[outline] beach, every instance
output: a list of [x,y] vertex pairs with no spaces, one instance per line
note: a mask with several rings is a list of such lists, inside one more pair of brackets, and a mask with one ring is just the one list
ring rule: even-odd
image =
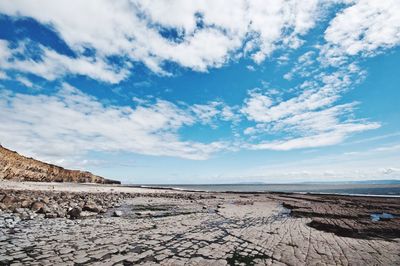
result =
[[0,186],[0,265],[200,265],[400,265],[400,198],[332,195],[318,195],[287,193],[235,193],[182,191],[124,186],[120,185],[24,182],[1,181]]

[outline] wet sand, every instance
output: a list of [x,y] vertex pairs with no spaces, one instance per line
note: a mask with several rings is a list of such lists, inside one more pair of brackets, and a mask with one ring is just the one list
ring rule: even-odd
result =
[[[28,183],[0,182],[0,200],[2,210],[0,214],[0,265],[138,265],[342,265],[400,265],[400,198],[386,198],[278,193],[245,194],[190,192],[126,187],[113,185],[100,185],[53,183]],[[386,213],[394,216],[373,221],[372,216]]]

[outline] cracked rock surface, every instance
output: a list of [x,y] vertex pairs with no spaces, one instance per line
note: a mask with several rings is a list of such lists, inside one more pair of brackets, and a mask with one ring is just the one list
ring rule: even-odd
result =
[[[4,201],[0,215],[0,265],[188,265],[400,265],[400,236],[398,230],[400,223],[397,213],[400,205],[400,199],[359,198],[340,196],[321,196],[286,194],[246,194],[175,192],[118,193],[117,189],[111,196],[100,193],[73,194],[57,204],[58,191],[20,191],[0,189],[0,201]],[[37,207],[49,206],[69,212],[64,208],[77,207],[95,215],[82,215],[73,218],[68,216],[46,216],[46,213],[32,210],[30,204],[22,204],[23,201],[41,202]],[[369,218],[369,214],[383,209],[396,215],[391,219],[372,222]]]

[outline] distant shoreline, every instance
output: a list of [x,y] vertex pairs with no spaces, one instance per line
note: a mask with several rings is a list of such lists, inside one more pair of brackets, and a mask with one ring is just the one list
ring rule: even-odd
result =
[[[206,190],[185,188],[179,186],[175,187],[172,185],[133,185],[124,184],[120,185],[129,187],[149,189],[157,189],[174,191],[191,192],[216,193],[241,194],[287,194],[318,195],[322,196],[323,195],[332,195],[345,196],[368,197],[388,197],[395,198],[400,197],[400,195],[382,194],[368,194],[352,193],[316,192],[292,191],[242,191],[227,190],[221,191]],[[220,185],[192,185],[195,186],[223,186],[222,184]],[[227,185],[229,186],[242,186],[238,184],[231,184]],[[374,185],[381,186],[385,184],[371,184]],[[400,185],[399,184],[394,184],[394,186],[398,185],[400,189]],[[189,185],[181,185],[184,186],[191,186]],[[264,185],[270,185],[269,183]],[[278,185],[283,185],[282,183]],[[292,185],[297,185],[296,183]]]
[[[84,183],[51,182],[24,182],[1,180],[0,185],[1,189],[33,190],[55,191],[74,192],[80,192],[97,193],[95,192],[112,193],[124,192],[127,193],[147,193],[158,192],[162,193],[166,192],[171,193],[178,192],[191,193],[202,193],[241,194],[256,194],[260,195],[267,194],[280,194],[291,195],[289,194],[328,196],[347,196],[362,197],[393,198],[399,198],[400,194],[380,194],[352,193],[317,191],[299,191],[293,190],[289,191],[281,190],[275,190],[271,191],[263,190],[249,190],[245,191],[231,190],[214,190],[206,189],[207,186],[211,187],[215,185],[194,185],[194,187],[206,187],[203,189],[195,188],[197,189],[187,188],[192,185],[148,185],[124,184],[106,184]],[[382,187],[393,187],[400,190],[400,185],[384,185],[374,184],[369,186],[381,188]],[[256,186],[258,185],[233,185],[236,186]],[[359,186],[366,186],[363,184]],[[216,185],[217,186],[221,187],[221,185]],[[354,183],[353,186],[357,186]]]

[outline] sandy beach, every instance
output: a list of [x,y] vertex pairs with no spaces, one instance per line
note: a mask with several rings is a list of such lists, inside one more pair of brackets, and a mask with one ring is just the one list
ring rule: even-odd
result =
[[0,182],[0,265],[213,265],[400,265],[400,198],[355,197],[328,195],[307,195],[283,193],[242,194],[191,192],[107,185],[58,183]]

